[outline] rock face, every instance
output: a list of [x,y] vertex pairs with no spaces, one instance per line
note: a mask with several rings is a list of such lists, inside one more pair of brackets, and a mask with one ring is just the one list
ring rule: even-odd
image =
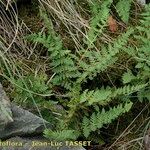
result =
[[12,116],[11,105],[9,100],[7,96],[6,95],[5,91],[3,89],[1,83],[0,86],[0,133],[2,129],[3,130],[8,123],[13,122]]
[[30,112],[23,109],[13,104],[12,103],[11,107],[13,118],[13,122],[7,124],[3,130],[1,131],[0,132],[0,138],[6,138],[16,136],[20,136],[34,134],[42,133],[47,125],[50,129],[50,127],[49,123],[43,119],[31,113]]
[[1,139],[5,139],[9,137],[17,136],[18,135],[20,136],[34,134],[42,133],[46,127],[46,125],[50,128],[51,128],[50,124],[48,122],[41,118],[21,108],[20,108],[14,104],[11,104],[1,84],[0,85],[0,137]]

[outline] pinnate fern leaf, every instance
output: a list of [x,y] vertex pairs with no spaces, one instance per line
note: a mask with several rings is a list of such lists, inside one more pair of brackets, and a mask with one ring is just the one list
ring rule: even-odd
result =
[[94,46],[94,42],[96,41],[97,37],[101,35],[103,32],[106,26],[106,23],[109,16],[109,12],[110,10],[109,8],[112,2],[112,0],[108,0],[103,2],[102,3],[102,4],[98,2],[93,1],[91,4],[90,4],[93,15],[93,17],[90,22],[90,28],[88,32],[86,37],[85,42],[88,46],[88,48],[93,48]]
[[101,89],[97,90],[90,91],[86,90],[81,94],[80,99],[80,103],[84,103],[88,106],[90,106],[94,104],[98,104],[102,106],[105,106],[106,105],[114,99],[118,97],[119,96],[127,96],[135,92],[137,92],[141,90],[147,86],[147,84],[140,84],[138,85],[126,85],[120,88],[116,89],[108,87],[106,88],[102,87]]
[[33,40],[31,41],[37,42],[41,44],[45,47],[47,48],[50,53],[50,57],[52,70],[55,74],[51,81],[53,84],[54,85],[61,85],[66,88],[69,89],[71,86],[71,79],[74,78],[78,77],[80,74],[77,67],[74,62],[70,51],[69,50],[65,50],[63,47],[62,41],[60,37],[58,36],[50,35],[50,33],[47,37],[45,33],[39,33],[37,34],[33,34],[29,36],[28,35],[28,39]]
[[130,69],[128,72],[127,70],[127,72],[123,74],[122,79],[124,84],[129,83],[134,79],[136,78],[132,73]]
[[72,130],[66,129],[65,131],[65,129],[61,131],[56,131],[48,130],[48,129],[44,131],[44,135],[45,137],[50,139],[53,140],[61,141],[68,140],[73,140],[77,139],[78,135],[79,137],[79,132],[75,131],[76,130]]
[[101,128],[106,124],[109,124],[110,123],[124,113],[128,112],[131,108],[132,106],[132,102],[128,103],[126,103],[123,107],[123,104],[121,104],[116,107],[111,108],[107,111],[104,109],[101,110],[103,111],[96,113],[94,112],[89,118],[85,117],[83,119],[83,124],[82,122],[83,129],[83,133],[85,137],[88,137],[91,132]]
[[123,87],[119,88],[115,90],[114,91],[112,95],[112,97],[116,97],[120,95],[129,95],[135,92],[139,92],[137,91],[141,90],[147,86],[147,84],[140,84],[138,85],[126,85]]
[[[103,47],[101,52],[99,51],[95,52],[91,51],[87,51],[85,55],[84,56],[86,59],[80,60],[80,66],[84,71],[78,79],[77,82],[80,82],[88,80],[86,79],[88,78],[92,80],[97,74],[102,72],[104,71],[116,62],[118,58],[116,55],[121,51],[123,51],[124,48],[128,41],[129,36],[133,33],[134,29],[133,28],[129,28],[126,32],[119,36],[113,43],[114,44],[108,44],[107,48],[105,47]],[[89,59],[89,61],[87,64],[86,60]]]
[[116,6],[116,9],[118,13],[122,20],[126,23],[128,23],[130,12],[131,4],[133,0],[119,0],[119,1]]

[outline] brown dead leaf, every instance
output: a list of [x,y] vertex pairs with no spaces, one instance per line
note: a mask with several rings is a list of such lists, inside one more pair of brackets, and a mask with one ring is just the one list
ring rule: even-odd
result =
[[118,25],[116,20],[110,15],[108,19],[108,26],[110,31],[112,32],[116,32],[118,28]]

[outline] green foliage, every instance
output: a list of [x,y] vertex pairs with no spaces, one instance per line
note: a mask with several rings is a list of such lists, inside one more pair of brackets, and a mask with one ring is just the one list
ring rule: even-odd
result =
[[134,79],[137,78],[132,74],[131,70],[128,71],[123,74],[123,75],[122,79],[124,84],[129,83]]
[[15,101],[23,104],[24,105],[32,106],[33,102],[32,100],[34,100],[31,98],[35,98],[33,99],[37,101],[35,102],[39,104],[43,101],[43,97],[46,96],[50,96],[52,95],[51,91],[52,92],[49,88],[48,85],[46,85],[45,81],[47,80],[47,76],[43,74],[42,76],[42,74],[37,76],[31,75],[29,75],[16,80],[15,82],[14,80],[15,84],[15,88],[13,93],[12,93],[15,97]]
[[137,84],[134,86],[135,85],[130,86],[132,85],[126,85],[123,87],[119,88],[114,91],[113,96],[114,97],[121,95],[129,95],[135,92],[139,91],[147,86],[147,84],[143,84],[139,85],[141,84]]
[[98,103],[100,105],[106,105],[110,100],[111,102],[110,97],[112,93],[111,89],[110,88],[104,89],[104,88],[103,86],[100,90],[92,91],[85,90],[81,95],[80,102],[81,103],[85,102],[89,104],[86,105],[92,105],[94,103]]
[[137,28],[137,32],[141,34],[139,35],[135,35],[134,37],[138,40],[140,41],[138,48],[138,52],[136,56],[135,55],[135,59],[139,62],[138,63],[136,67],[137,68],[142,69],[146,71],[149,71],[150,67],[150,49],[149,51],[150,43],[150,27],[149,29],[150,15],[149,13],[150,9],[150,5],[149,5],[147,6],[146,7],[146,12],[145,12],[141,15],[142,17],[141,21],[140,19],[140,24]]
[[119,96],[124,96],[132,94],[132,93],[140,91],[142,89],[148,85],[146,84],[143,84],[139,85],[134,85],[136,86],[132,85],[133,86],[129,85],[126,85],[123,87],[116,89],[108,87],[105,90],[103,86],[102,88],[98,90],[92,91],[85,90],[81,95],[80,99],[80,103],[86,102],[87,104],[87,106],[93,105],[94,103],[98,103],[98,104],[103,106],[109,104],[107,103],[113,101],[113,99]]
[[[62,105],[63,109],[61,116],[56,123],[57,124],[55,131],[49,130],[45,130],[45,137],[57,140],[74,140],[79,137],[82,136],[89,138],[92,131],[100,130],[105,125],[112,123],[117,118],[131,109],[134,100],[133,96],[141,102],[145,99],[149,99],[150,87],[149,88],[150,80],[150,53],[149,49],[150,45],[150,39],[149,20],[150,22],[149,6],[146,7],[145,11],[142,15],[141,20],[138,27],[129,27],[122,33],[109,42],[105,43],[102,42],[100,47],[96,48],[96,43],[105,32],[105,27],[107,27],[107,20],[109,16],[110,8],[112,0],[97,2],[99,1],[91,1],[90,5],[91,7],[92,15],[90,23],[90,27],[83,40],[84,46],[79,55],[72,51],[64,48],[62,40],[60,36],[56,34],[53,28],[52,23],[45,13],[42,16],[48,31],[44,33],[33,34],[27,37],[29,39],[43,45],[49,53],[50,67],[52,72],[50,81],[51,89],[55,96],[59,104]],[[125,53],[134,61],[135,65],[123,71],[119,79],[118,79],[120,83],[114,86],[106,85],[101,80],[101,85],[92,87],[92,89],[88,87],[90,83],[89,81],[95,81],[95,79],[103,73],[105,73],[121,59],[122,59]],[[127,23],[129,18],[129,14],[130,6],[132,1],[125,2],[120,0],[117,4],[117,10],[123,21]],[[32,88],[33,94],[38,92],[43,93],[47,93],[48,86],[44,84],[44,80],[37,79]],[[56,93],[55,88],[60,89],[60,95],[54,94]],[[131,36],[136,44],[133,45],[130,40]],[[30,82],[26,81],[30,90]],[[31,82],[34,82],[34,77]],[[87,87],[84,86],[86,82]],[[24,88],[23,85],[19,86]],[[60,112],[58,111],[54,108],[58,113]],[[26,78],[29,80],[30,77]],[[26,94],[22,94],[24,95],[29,96]],[[125,6],[125,9],[122,7]]]
[[76,131],[74,130],[70,130],[68,129],[66,130],[58,131],[46,130],[44,131],[45,137],[49,138],[49,139],[57,141],[72,140],[76,140],[79,135],[80,134]]
[[119,1],[116,6],[116,9],[118,13],[122,20],[123,21],[126,23],[128,23],[129,18],[130,14],[130,12],[131,4],[133,0],[119,0]]
[[87,44],[88,48],[93,48],[94,46],[94,42],[96,41],[97,37],[101,35],[102,34],[104,30],[107,25],[107,20],[109,16],[109,12],[110,10],[109,8],[112,2],[112,0],[108,0],[101,3],[101,5],[97,0],[95,1],[91,1],[90,5],[91,7],[92,15],[93,13],[90,23],[90,28],[87,34],[85,42]]
[[103,125],[108,124],[110,124],[113,120],[117,118],[124,113],[128,112],[131,108],[132,106],[132,102],[128,103],[126,103],[123,107],[122,104],[117,106],[118,107],[110,108],[107,112],[103,107],[102,111],[92,113],[92,115],[88,118],[85,116],[84,116],[82,124],[83,129],[83,133],[86,138],[89,136],[90,132],[95,131],[98,129],[103,127]]
[[135,68],[134,69],[138,70],[136,71],[136,75],[133,75],[132,70],[127,70],[129,71],[123,74],[123,78],[124,84],[128,83],[133,84],[147,84],[146,88],[143,89],[138,92],[138,96],[137,97],[141,102],[144,100],[150,100],[148,92],[149,94],[150,92],[150,55],[150,30],[149,26],[150,18],[150,12],[149,14],[150,9],[150,5],[146,5],[145,7],[145,11],[141,14],[141,18],[139,22],[139,25],[136,27],[134,37],[137,43],[136,47],[134,46],[128,49],[125,49],[125,52],[133,58],[136,62]]
[[[113,43],[114,44],[108,44],[107,47],[102,47],[101,51],[87,51],[84,55],[85,59],[86,57],[85,62],[83,58],[82,62],[80,59],[80,66],[84,71],[81,75],[77,82],[81,82],[85,80],[86,82],[86,78],[88,78],[92,80],[97,74],[106,70],[117,61],[118,57],[116,55],[121,51],[125,48],[124,47],[128,41],[129,36],[133,33],[134,30],[131,28],[129,29],[128,29],[126,33],[124,33],[116,39]],[[86,63],[87,59],[89,59],[88,63]]]
[[63,48],[63,44],[60,36],[57,36],[53,29],[53,28],[52,24],[50,20],[48,20],[48,16],[44,13],[42,17],[43,17],[45,24],[47,27],[49,31],[47,32],[49,33],[48,36],[44,33],[33,34],[26,37],[30,40],[36,42],[37,42],[41,44],[46,48],[48,49],[49,55],[51,62],[50,64],[52,72],[54,73],[54,78],[53,76],[52,81],[53,85],[60,85],[66,88],[67,89],[71,88],[72,83],[71,80],[72,80],[80,75],[80,74],[77,67],[74,62],[74,57],[70,54],[70,50],[67,50]]
[[[47,81],[47,75],[43,74],[41,74],[35,75],[31,74],[24,77],[14,80],[14,89],[12,93],[11,94],[13,98],[14,96],[14,102],[15,102],[22,105],[23,107],[27,107],[29,109],[40,109],[40,112],[38,112],[40,116],[49,121],[52,121],[54,126],[57,120],[64,112],[62,108],[59,108],[58,102],[55,100],[53,100],[49,97],[53,95],[52,93],[51,86],[46,83]],[[53,112],[58,112],[59,110],[59,113],[55,113]]]
[[[64,29],[59,36],[59,30],[55,31],[56,28],[58,28],[54,21],[47,14],[45,9],[40,11],[44,26],[43,30],[39,33],[35,33],[26,37],[29,40],[37,44],[37,49],[40,47],[40,51],[47,51],[46,56],[37,56],[39,53],[34,56],[46,60],[46,65],[45,70],[41,72],[41,70],[38,72],[31,67],[35,74],[32,74],[24,69],[24,67],[18,65],[22,60],[18,62],[13,60],[12,64],[8,61],[19,52],[13,54],[7,61],[7,56],[5,57],[14,47],[18,50],[15,42],[13,40],[5,49],[5,40],[1,35],[0,48],[3,49],[0,53],[1,60],[0,61],[0,75],[5,72],[4,78],[10,79],[14,86],[12,87],[14,91],[11,94],[12,100],[27,108],[34,111],[37,110],[39,115],[51,123],[53,128],[44,130],[44,136],[49,139],[58,141],[82,139],[93,140],[100,143],[102,135],[100,131],[104,129],[106,125],[117,125],[115,121],[123,115],[127,118],[128,112],[133,113],[132,105],[137,104],[137,101],[141,102],[150,102],[150,5],[143,6],[143,12],[139,17],[139,21],[134,20],[135,25],[131,25],[130,22],[131,6],[134,0],[115,0],[88,0],[86,3],[90,9],[87,16],[91,16],[86,26],[80,28],[80,33],[70,29],[71,37],[75,37],[74,41],[76,41],[76,35],[80,38],[81,49],[76,50],[74,44],[72,50],[63,45],[64,41],[60,35],[66,34]],[[112,33],[109,22],[110,16],[117,20],[118,30]],[[61,20],[69,21],[70,18],[64,14],[64,18]],[[79,19],[77,23],[83,22],[79,15],[76,19]],[[31,54],[30,58],[32,62],[35,57]],[[62,13],[67,10],[63,8]],[[19,41],[18,36],[15,39]],[[11,42],[9,38],[7,42]],[[120,24],[118,19],[121,19]],[[66,11],[69,12],[72,9]],[[125,25],[121,23],[123,21]]]
[[66,50],[63,48],[62,41],[60,37],[53,34],[51,35],[50,33],[47,37],[45,33],[37,33],[39,34],[34,34],[30,36],[28,36],[28,39],[32,40],[35,42],[37,42],[43,44],[43,46],[47,48],[50,53],[50,57],[52,70],[54,74],[54,76],[52,79],[53,85],[61,85],[67,89],[71,87],[71,81],[72,79],[77,77],[80,75],[78,70],[74,63],[74,62],[69,50]]

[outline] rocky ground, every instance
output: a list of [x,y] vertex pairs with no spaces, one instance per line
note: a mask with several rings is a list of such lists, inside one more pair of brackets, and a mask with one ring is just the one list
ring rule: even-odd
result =
[[[58,149],[59,145],[57,148],[58,143],[54,143],[42,137],[42,133],[46,127],[52,129],[52,127],[50,123],[39,117],[26,110],[23,109],[10,102],[8,97],[7,97],[5,92],[3,89],[2,85],[0,83],[0,139],[3,139],[0,143],[0,149],[4,150],[25,150],[29,149],[38,150],[51,150]],[[60,146],[60,150],[84,150],[84,148],[80,147],[72,147]]]

